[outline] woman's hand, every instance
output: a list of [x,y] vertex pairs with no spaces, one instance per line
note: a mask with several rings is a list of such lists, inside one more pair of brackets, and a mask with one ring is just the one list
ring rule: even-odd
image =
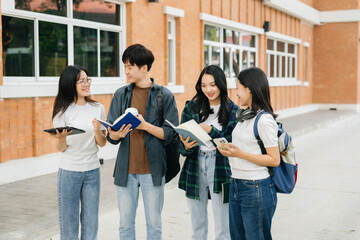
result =
[[231,143],[224,144],[224,143],[220,146],[222,147],[217,147],[217,148],[221,154],[227,157],[241,157],[241,155],[242,151],[235,145]]
[[277,145],[276,147],[266,148],[267,154],[255,154],[247,153],[241,150],[235,145],[231,143],[227,144],[222,144],[222,146],[217,148],[222,155],[229,157],[235,157],[244,159],[258,165],[272,167],[277,167],[280,163],[280,154]]
[[73,131],[69,131],[69,133],[65,127],[62,131],[63,132],[59,132],[59,130],[56,130],[56,134],[52,134],[48,133],[54,138],[57,139],[56,147],[58,151],[64,152],[66,150],[67,144],[66,139],[67,135],[71,133]]
[[111,139],[116,141],[120,139],[125,137],[132,129],[131,128],[132,125],[130,124],[126,125],[122,125],[122,127],[117,131],[115,131],[109,127],[108,128],[109,135]]
[[68,132],[66,128],[65,128],[61,131],[63,132],[59,132],[58,128],[57,130],[56,128],[56,134],[47,133],[50,135],[50,136],[56,139],[61,140],[66,139],[67,135],[69,135],[72,131],[72,130]]
[[94,133],[95,133],[95,141],[98,146],[102,147],[106,145],[106,131],[104,130],[100,130],[102,125],[101,123],[94,118],[92,121]]
[[195,140],[194,140],[190,142],[189,143],[190,137],[189,135],[187,138],[188,139],[184,139],[182,135],[179,135],[180,139],[184,145],[185,149],[185,150],[189,150],[198,144],[199,143]]
[[95,119],[92,120],[93,129],[95,133],[100,131],[101,126],[102,126],[100,122]]

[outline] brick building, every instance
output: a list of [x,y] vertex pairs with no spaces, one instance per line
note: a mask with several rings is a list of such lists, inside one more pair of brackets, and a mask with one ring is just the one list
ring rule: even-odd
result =
[[[223,68],[226,74],[231,98],[236,102],[235,87],[236,76],[240,70],[252,66],[260,67],[267,73],[271,87],[272,104],[282,116],[332,107],[360,111],[360,0],[157,0],[66,0],[54,2],[49,0],[2,0],[1,5],[1,29],[0,108],[0,175],[4,176],[0,183],[45,173],[56,170],[59,157],[53,142],[42,130],[52,127],[51,119],[52,105],[56,94],[59,74],[66,65],[75,64],[86,67],[93,82],[91,89],[94,99],[99,101],[108,109],[112,96],[116,89],[126,84],[121,56],[126,46],[136,43],[141,43],[153,51],[155,59],[151,74],[159,84],[167,86],[175,95],[180,113],[186,101],[195,94],[194,86],[200,72],[205,65],[216,64]],[[115,150],[109,146],[99,153],[104,158],[115,157]]]

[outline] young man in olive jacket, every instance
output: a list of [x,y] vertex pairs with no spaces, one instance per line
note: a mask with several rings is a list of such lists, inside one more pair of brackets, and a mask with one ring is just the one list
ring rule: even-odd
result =
[[[115,144],[121,143],[118,151],[114,173],[114,182],[117,187],[118,204],[120,215],[120,226],[119,230],[120,240],[131,240],[135,239],[135,223],[136,211],[138,204],[139,188],[140,186],[145,210],[147,230],[147,239],[156,240],[161,239],[162,231],[161,215],[164,198],[164,190],[166,167],[166,161],[165,146],[171,142],[174,135],[174,131],[170,126],[159,122],[159,114],[157,100],[156,98],[160,90],[161,86],[157,85],[153,79],[148,76],[154,59],[152,52],[138,43],[127,48],[124,53],[122,59],[125,66],[125,73],[129,84],[121,88],[116,91],[112,100],[108,114],[107,121],[112,123],[130,107],[136,108],[139,111],[137,117],[141,120],[141,124],[135,129],[131,131],[131,125],[123,126],[118,131],[114,131],[109,127],[107,138],[110,143]],[[163,106],[164,118],[177,126],[179,121],[177,108],[174,96],[168,89],[163,88]]]

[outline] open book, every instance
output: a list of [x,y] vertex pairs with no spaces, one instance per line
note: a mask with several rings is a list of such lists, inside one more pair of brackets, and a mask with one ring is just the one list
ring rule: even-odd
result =
[[62,129],[67,129],[68,133],[69,132],[71,131],[72,132],[67,135],[73,135],[82,133],[86,133],[85,132],[84,130],[73,127],[69,127],[68,126],[64,127],[61,127],[49,129],[45,129],[44,132],[47,132],[52,134],[56,134],[56,131],[57,129],[60,133],[64,130]]
[[100,122],[106,129],[110,126],[113,130],[118,131],[121,127],[121,126],[125,124],[126,125],[130,124],[132,125],[131,128],[133,131],[139,124],[140,126],[141,121],[135,116],[130,112],[126,112],[115,120],[113,124],[111,124],[103,120],[97,119],[96,120]]
[[185,139],[190,136],[190,142],[194,140],[196,140],[197,141],[199,146],[204,145],[208,147],[212,147],[209,144],[211,140],[211,138],[202,128],[194,119],[188,121],[183,123],[176,127],[172,123],[167,120],[166,121],[178,134],[182,135],[184,139]]

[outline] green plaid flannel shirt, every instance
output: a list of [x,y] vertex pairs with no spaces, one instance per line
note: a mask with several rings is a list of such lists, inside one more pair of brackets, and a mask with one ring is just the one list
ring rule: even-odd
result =
[[[198,155],[199,147],[197,146],[187,151],[181,141],[180,146],[180,153],[186,158],[183,166],[181,172],[178,187],[186,192],[186,197],[199,200],[199,180],[198,173],[199,169],[198,162]],[[213,193],[220,193],[222,188],[222,183],[230,181],[231,171],[228,158],[224,156],[217,150],[216,155],[216,159],[214,177],[214,186]],[[230,143],[232,140],[232,132],[237,122],[236,117],[236,111],[240,108],[229,99],[228,104],[230,111],[229,119],[227,125],[222,127],[222,131],[218,131],[214,126],[209,134],[212,139],[216,138],[225,137]],[[181,116],[181,123],[194,119],[199,124],[199,114],[192,111],[190,105],[190,101],[187,101]]]

